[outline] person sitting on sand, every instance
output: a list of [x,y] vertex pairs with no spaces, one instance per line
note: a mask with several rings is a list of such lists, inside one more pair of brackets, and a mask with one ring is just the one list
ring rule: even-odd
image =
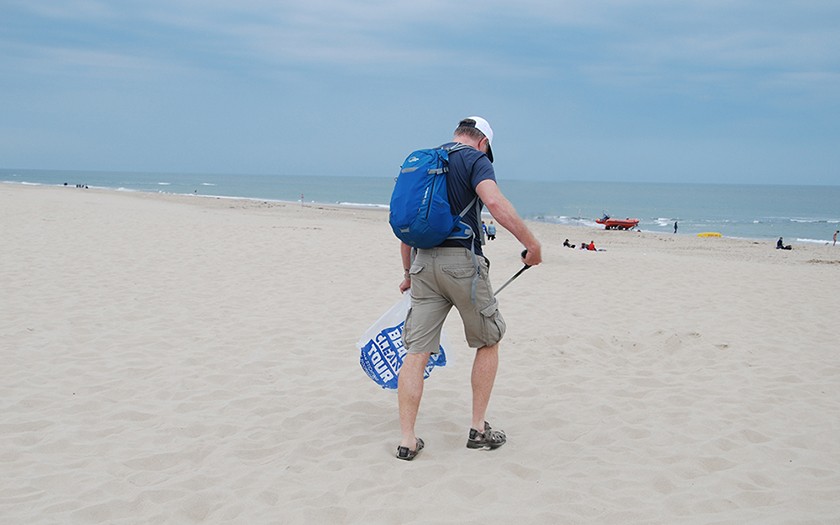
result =
[[784,245],[782,236],[777,240],[776,249],[791,250],[792,250],[792,246],[790,245]]
[[587,250],[592,251],[597,251],[593,240],[592,242],[591,240],[587,247]]
[[564,243],[563,244],[564,247],[568,247],[574,249],[575,247],[575,245],[574,244],[570,244],[569,239],[565,239]]

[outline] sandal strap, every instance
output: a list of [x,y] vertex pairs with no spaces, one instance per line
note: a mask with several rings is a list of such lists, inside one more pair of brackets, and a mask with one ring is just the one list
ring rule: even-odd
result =
[[408,447],[400,446],[397,447],[397,459],[411,460],[415,458],[420,452],[424,447],[424,441],[420,438],[416,438],[415,449],[413,450],[409,449]]
[[485,431],[484,436],[487,441],[494,443],[504,442],[506,439],[506,434],[502,431],[496,430],[492,430]]
[[504,431],[492,429],[485,420],[483,432],[476,429],[470,429],[470,433],[467,445],[470,448],[481,448],[488,447],[492,449],[499,447],[506,443],[506,435]]

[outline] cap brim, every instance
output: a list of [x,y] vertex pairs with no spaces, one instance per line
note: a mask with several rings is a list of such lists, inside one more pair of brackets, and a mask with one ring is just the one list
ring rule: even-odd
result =
[[487,152],[487,156],[491,163],[495,160],[494,159],[492,149],[490,145],[488,144]]

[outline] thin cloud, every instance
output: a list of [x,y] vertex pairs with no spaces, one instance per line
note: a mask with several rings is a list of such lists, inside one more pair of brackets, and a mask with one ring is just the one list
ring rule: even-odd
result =
[[[442,66],[459,61],[485,63],[486,70],[540,76],[562,67],[569,71],[587,68],[605,72],[615,64],[629,64],[645,71],[675,67],[728,68],[773,68],[788,72],[804,66],[811,70],[835,67],[840,51],[840,39],[830,27],[819,29],[821,16],[838,17],[838,9],[825,2],[768,5],[755,2],[672,2],[663,0],[590,2],[582,0],[570,1],[524,0],[513,5],[497,0],[461,2],[454,6],[440,1],[350,2],[334,0],[315,0],[308,2],[276,2],[249,0],[233,3],[222,1],[154,1],[118,5],[102,1],[78,0],[56,4],[18,2],[11,5],[34,16],[80,23],[80,30],[101,23],[124,29],[136,38],[121,43],[129,62],[139,56],[214,68],[217,58],[225,69],[242,60],[243,67],[298,65],[329,68],[394,67],[407,62],[438,61]],[[89,36],[91,45],[97,45],[96,36]],[[110,33],[98,38],[114,38]]]

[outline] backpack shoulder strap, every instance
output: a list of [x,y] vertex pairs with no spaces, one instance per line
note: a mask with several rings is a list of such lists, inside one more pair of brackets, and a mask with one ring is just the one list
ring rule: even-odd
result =
[[[465,207],[459,214],[459,218],[463,218],[470,209],[474,204],[477,204],[478,196],[476,195]],[[480,218],[480,213],[479,216]]]
[[453,144],[449,146],[444,146],[441,148],[445,150],[449,153],[473,147],[466,144],[456,142],[456,143]]

